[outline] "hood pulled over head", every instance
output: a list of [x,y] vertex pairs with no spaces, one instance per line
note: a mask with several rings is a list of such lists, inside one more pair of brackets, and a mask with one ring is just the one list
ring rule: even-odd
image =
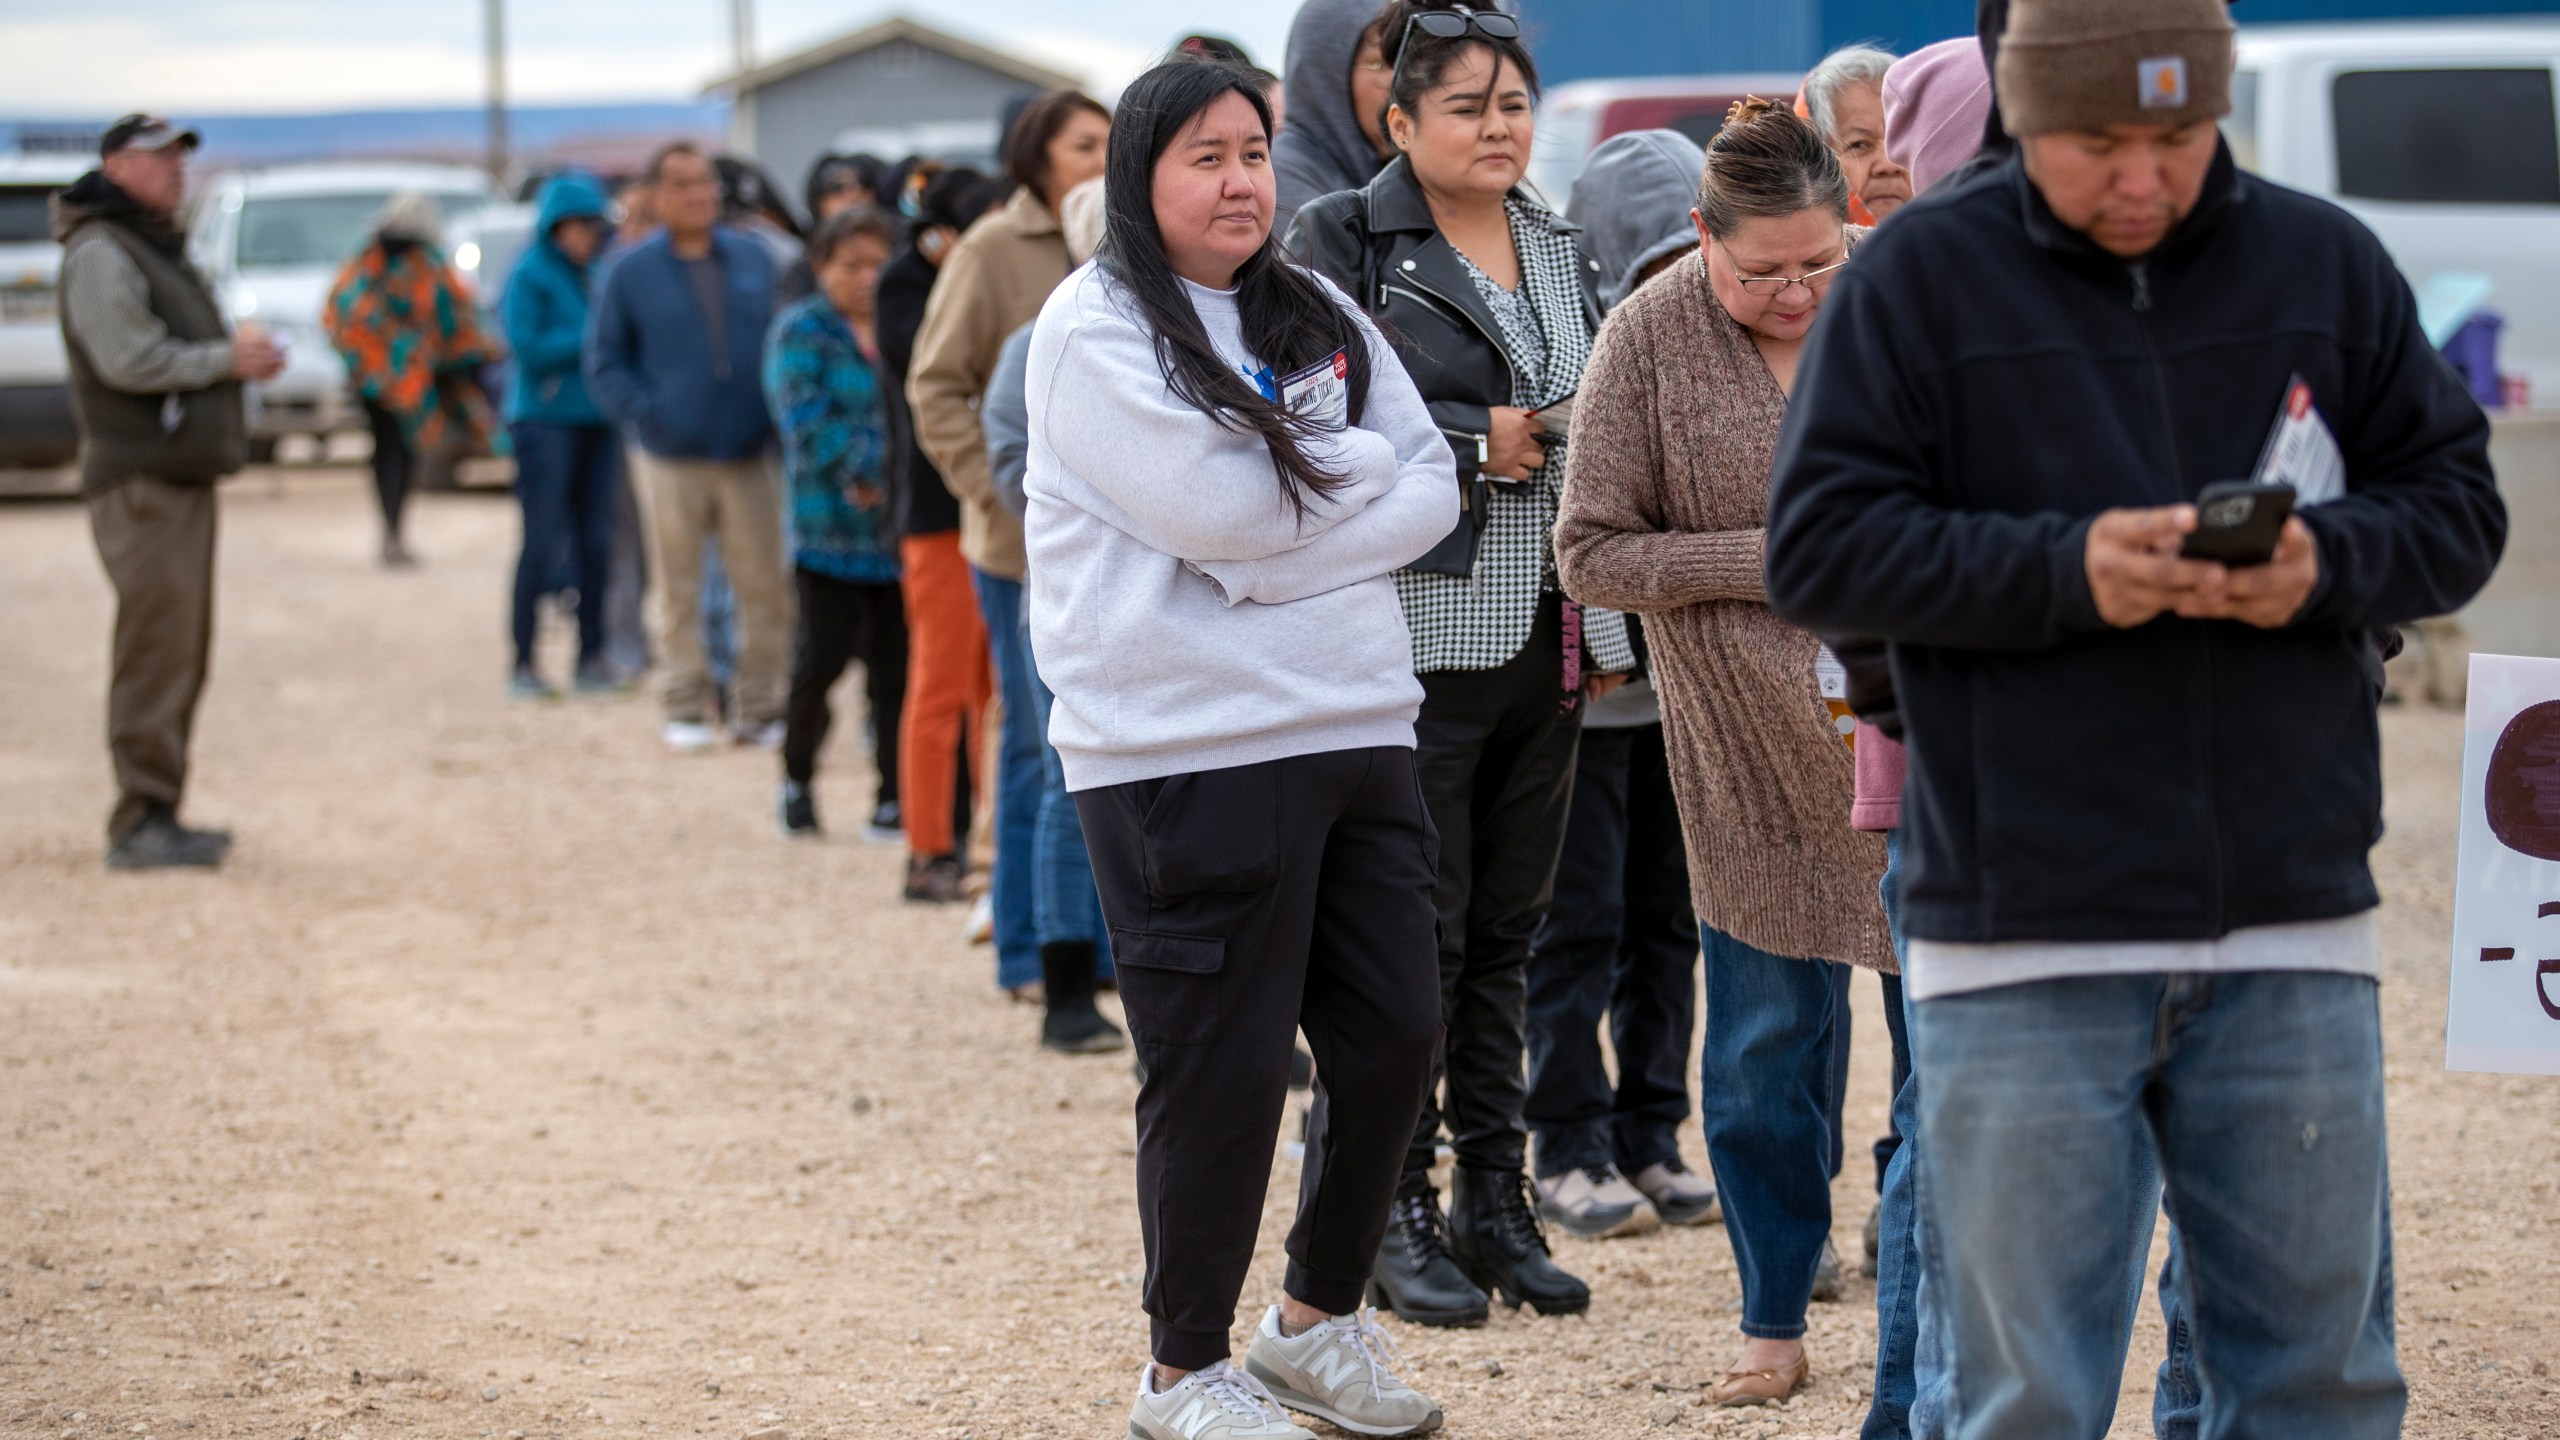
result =
[[1583,249],[1599,268],[1599,292],[1604,307],[1613,308],[1631,293],[1644,269],[1664,256],[1697,245],[1696,229],[1690,218],[1706,163],[1705,151],[1688,137],[1667,128],[1626,132],[1613,136],[1591,151],[1575,181],[1566,217],[1583,226]]

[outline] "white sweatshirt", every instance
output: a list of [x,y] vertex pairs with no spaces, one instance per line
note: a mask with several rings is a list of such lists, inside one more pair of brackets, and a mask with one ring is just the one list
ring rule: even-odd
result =
[[[1030,628],[1038,671],[1057,697],[1050,729],[1071,791],[1343,749],[1412,745],[1422,692],[1391,573],[1430,550],[1460,519],[1453,456],[1400,361],[1373,326],[1328,285],[1370,346],[1372,377],[1364,414],[1311,457],[1352,480],[1300,520],[1283,498],[1274,464],[1260,437],[1230,431],[1171,392],[1135,303],[1098,264],[1086,264],[1051,294],[1036,324],[1028,368],[1029,458],[1025,484]],[[1263,368],[1244,348],[1233,295],[1186,286],[1218,353],[1249,376]]]

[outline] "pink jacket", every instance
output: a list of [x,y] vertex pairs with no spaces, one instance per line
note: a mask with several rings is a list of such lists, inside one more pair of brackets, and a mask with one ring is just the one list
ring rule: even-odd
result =
[[1860,721],[1855,736],[1854,797],[1851,812],[1852,828],[1863,831],[1887,832],[1900,826],[1902,793],[1907,771],[1907,753],[1903,744],[1892,739],[1872,725]]

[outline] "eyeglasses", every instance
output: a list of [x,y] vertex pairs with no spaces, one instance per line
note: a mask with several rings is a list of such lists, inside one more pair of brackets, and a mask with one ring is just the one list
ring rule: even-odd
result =
[[[1799,276],[1772,275],[1756,276],[1736,274],[1736,281],[1745,292],[1756,296],[1775,297],[1793,286],[1801,285],[1810,293],[1827,287],[1828,277],[1849,263],[1844,255],[1843,260]],[[1734,259],[1729,248],[1726,252],[1729,261]]]
[[1471,6],[1460,4],[1445,10],[1418,11],[1411,15],[1399,41],[1398,56],[1390,74],[1390,94],[1397,87],[1405,60],[1411,50],[1414,31],[1418,28],[1424,33],[1442,41],[1459,39],[1471,31],[1491,40],[1517,40],[1520,34],[1519,22],[1514,17],[1495,11],[1479,11]]

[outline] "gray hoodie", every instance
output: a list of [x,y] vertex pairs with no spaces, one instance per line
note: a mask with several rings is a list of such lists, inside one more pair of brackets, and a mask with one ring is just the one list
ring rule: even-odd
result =
[[1353,113],[1349,80],[1362,33],[1384,10],[1384,0],[1305,0],[1292,24],[1283,65],[1288,117],[1275,143],[1273,162],[1278,189],[1274,234],[1284,234],[1296,209],[1319,196],[1366,185],[1382,166]]
[[1653,129],[1616,134],[1591,151],[1575,181],[1566,217],[1583,227],[1582,248],[1600,270],[1599,295],[1604,307],[1614,309],[1635,287],[1638,275],[1655,260],[1698,243],[1691,216],[1707,159],[1700,146],[1672,129]]

